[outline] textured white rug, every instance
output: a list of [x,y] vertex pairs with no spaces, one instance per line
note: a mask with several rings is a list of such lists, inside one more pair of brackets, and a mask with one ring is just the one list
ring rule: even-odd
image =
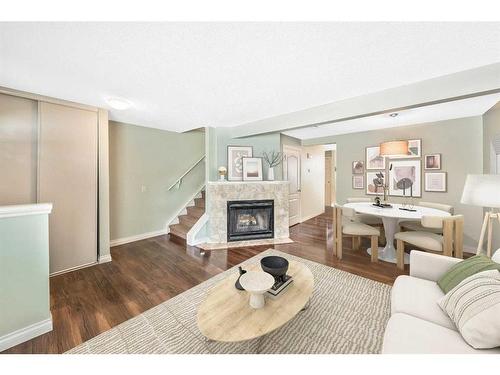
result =
[[221,343],[206,340],[197,327],[196,320],[197,306],[203,301],[209,288],[230,273],[238,272],[236,266],[157,306],[105,332],[67,352],[73,354],[126,353],[257,353],[307,353],[380,353],[384,331],[390,312],[390,286],[339,270],[274,250],[270,249],[242,263],[243,266],[258,262],[264,256],[275,254],[304,263],[309,267],[315,277],[315,287],[309,308],[299,314],[286,325],[261,339],[234,344]]

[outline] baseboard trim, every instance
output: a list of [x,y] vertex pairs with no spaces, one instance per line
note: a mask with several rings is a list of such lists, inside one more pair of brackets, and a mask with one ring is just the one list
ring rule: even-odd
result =
[[112,260],[111,254],[107,254],[105,255],[99,256],[98,263],[100,264],[105,263],[113,261]]
[[318,213],[320,214],[314,214],[303,217],[301,217],[301,219],[300,223],[304,222],[313,218],[322,214],[323,213]]
[[168,230],[164,229],[162,230],[161,230],[150,232],[145,233],[133,236],[123,238],[112,240],[110,242],[110,247],[112,247],[137,241],[154,237],[162,235],[168,234]]
[[38,322],[26,327],[17,330],[1,337],[0,338],[0,352],[8,349],[16,345],[20,344],[36,337],[46,333],[52,331],[53,327],[52,322],[52,316],[45,320]]

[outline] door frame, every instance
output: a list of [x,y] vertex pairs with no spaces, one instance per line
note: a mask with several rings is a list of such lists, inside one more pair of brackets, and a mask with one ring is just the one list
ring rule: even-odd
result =
[[[298,154],[298,200],[297,198],[298,204],[298,221],[292,225],[290,222],[290,226],[293,226],[302,222],[301,217],[302,219],[301,210],[301,185],[302,175],[301,177],[302,165],[301,155],[302,151],[301,148],[288,145],[282,145],[282,151],[284,156],[283,171],[283,179],[288,182],[288,169],[286,157],[287,152],[290,151]],[[290,197],[289,200],[290,202]]]

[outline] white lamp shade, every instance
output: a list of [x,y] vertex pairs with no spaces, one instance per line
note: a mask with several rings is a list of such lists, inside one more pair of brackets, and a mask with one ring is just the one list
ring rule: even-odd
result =
[[409,152],[408,141],[402,141],[392,141],[384,142],[380,144],[380,156],[399,157],[408,156]]
[[483,175],[469,175],[467,176],[461,200],[461,203],[470,205],[493,208],[500,208],[500,175],[485,174]]

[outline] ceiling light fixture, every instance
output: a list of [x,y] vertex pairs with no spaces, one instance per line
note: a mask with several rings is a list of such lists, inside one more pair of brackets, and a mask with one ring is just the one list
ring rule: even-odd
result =
[[114,98],[106,98],[105,100],[108,105],[112,108],[118,110],[125,110],[131,107],[132,103],[127,100],[126,99],[113,97]]
[[392,113],[388,116],[393,117],[399,116],[398,115],[398,113]]

